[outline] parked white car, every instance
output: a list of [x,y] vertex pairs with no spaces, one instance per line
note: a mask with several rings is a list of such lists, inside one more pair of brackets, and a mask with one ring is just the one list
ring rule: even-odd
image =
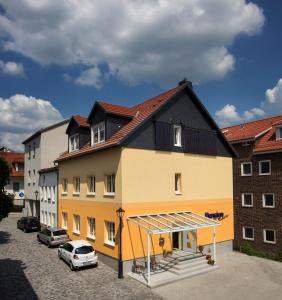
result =
[[69,264],[70,269],[73,270],[86,266],[97,266],[98,264],[98,256],[97,256],[95,251],[91,244],[86,241],[82,240],[74,240],[76,241],[72,241],[68,242],[63,245],[59,246],[58,250],[58,254],[59,258],[64,260],[65,262]]

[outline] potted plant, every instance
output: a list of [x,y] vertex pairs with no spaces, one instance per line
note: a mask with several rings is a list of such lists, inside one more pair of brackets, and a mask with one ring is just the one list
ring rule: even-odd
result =
[[199,244],[198,248],[201,254],[203,255],[204,246],[200,245]]
[[207,252],[206,257],[207,260],[211,259],[211,252],[210,247]]
[[214,260],[210,258],[210,260],[209,258],[207,263],[212,266],[215,264],[215,260]]

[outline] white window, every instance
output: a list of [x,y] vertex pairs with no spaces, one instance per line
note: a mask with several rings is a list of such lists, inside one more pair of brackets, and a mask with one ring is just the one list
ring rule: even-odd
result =
[[74,219],[74,228],[73,232],[79,234],[80,232],[80,216],[78,215],[73,215]]
[[31,145],[29,145],[28,148],[28,158],[30,161],[31,157]]
[[63,212],[62,215],[62,227],[65,229],[69,228],[68,227],[68,214],[65,212]]
[[69,137],[69,152],[74,151],[79,149],[79,136],[80,135],[76,134]]
[[33,185],[35,185],[36,181],[36,172],[34,168],[33,170]]
[[56,201],[56,186],[52,186],[51,188],[52,192],[51,195],[51,199],[52,203],[55,203]]
[[243,162],[245,163],[241,163],[241,176],[252,176],[252,162]]
[[92,126],[91,129],[91,142],[92,146],[94,144],[100,143],[104,141],[105,141],[105,123],[103,122],[97,124]]
[[43,197],[44,201],[47,201],[47,188],[45,185],[43,188]]
[[113,246],[115,245],[115,223],[107,221],[105,223],[106,230],[105,243]]
[[270,160],[266,160],[264,161],[259,161],[259,175],[270,175],[271,173],[271,162]]
[[87,194],[90,195],[95,195],[96,189],[96,183],[95,176],[89,176],[88,179],[88,190]]
[[49,224],[48,223],[48,216],[46,211],[45,213],[45,225]]
[[41,223],[44,224],[44,212],[42,209],[41,213],[40,218]]
[[88,217],[88,228],[87,237],[93,239],[95,239],[95,218]]
[[15,165],[16,171],[20,172],[24,171],[24,164],[22,163],[16,163]]
[[52,213],[52,226],[55,226],[56,221],[55,218],[56,220],[55,213]]
[[29,169],[28,174],[28,185],[32,184],[31,183],[31,172]]
[[34,142],[33,144],[33,158],[35,158],[36,148],[36,146]]
[[114,195],[115,193],[115,174],[110,174],[112,175],[106,175],[105,186],[105,194],[108,195]]
[[182,145],[181,138],[182,140],[181,135],[181,126],[175,125],[173,126],[174,130],[174,146],[182,147],[180,146]]
[[46,186],[47,192],[47,199],[49,203],[51,200],[51,193],[49,185],[47,188]]
[[253,207],[253,194],[251,193],[243,193],[242,196],[242,206],[247,207]]
[[175,176],[175,194],[181,194],[181,175],[180,173],[176,173]]
[[254,228],[252,227],[243,227],[243,239],[248,240],[254,240]]
[[275,198],[273,193],[265,193],[264,195],[263,193],[262,199],[263,203],[263,207],[268,208],[274,208],[275,206]]
[[74,194],[79,194],[80,192],[80,177],[74,177],[73,185],[74,191],[73,195]]
[[64,178],[62,181],[62,192],[63,194],[67,194],[68,192],[68,182],[67,178]]
[[51,224],[52,220],[52,215],[49,211],[48,216],[48,226],[49,226],[53,225]]
[[266,243],[276,244],[276,231],[272,229],[263,229],[263,235],[265,244]]
[[277,129],[276,127],[276,140],[282,139],[282,127],[278,127]]

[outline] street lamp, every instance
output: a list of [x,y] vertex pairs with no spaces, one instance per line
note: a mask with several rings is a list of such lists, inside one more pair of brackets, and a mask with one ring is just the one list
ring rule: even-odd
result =
[[120,207],[120,208],[116,210],[116,212],[120,222],[119,227],[119,254],[118,271],[118,278],[122,279],[123,277],[123,271],[122,254],[122,219],[124,215],[125,211]]
[[[38,206],[37,208],[38,205],[37,200],[39,193],[39,191],[37,190],[34,192],[36,200],[35,206],[37,209],[38,211]],[[38,214],[37,217],[38,219]],[[36,213],[37,215],[37,212]]]

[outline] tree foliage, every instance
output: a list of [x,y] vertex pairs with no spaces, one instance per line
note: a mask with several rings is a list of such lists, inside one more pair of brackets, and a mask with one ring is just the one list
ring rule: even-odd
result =
[[10,179],[10,172],[11,170],[9,165],[5,159],[1,157],[0,158],[0,191],[3,192],[4,192],[4,188],[6,184],[7,185]]

